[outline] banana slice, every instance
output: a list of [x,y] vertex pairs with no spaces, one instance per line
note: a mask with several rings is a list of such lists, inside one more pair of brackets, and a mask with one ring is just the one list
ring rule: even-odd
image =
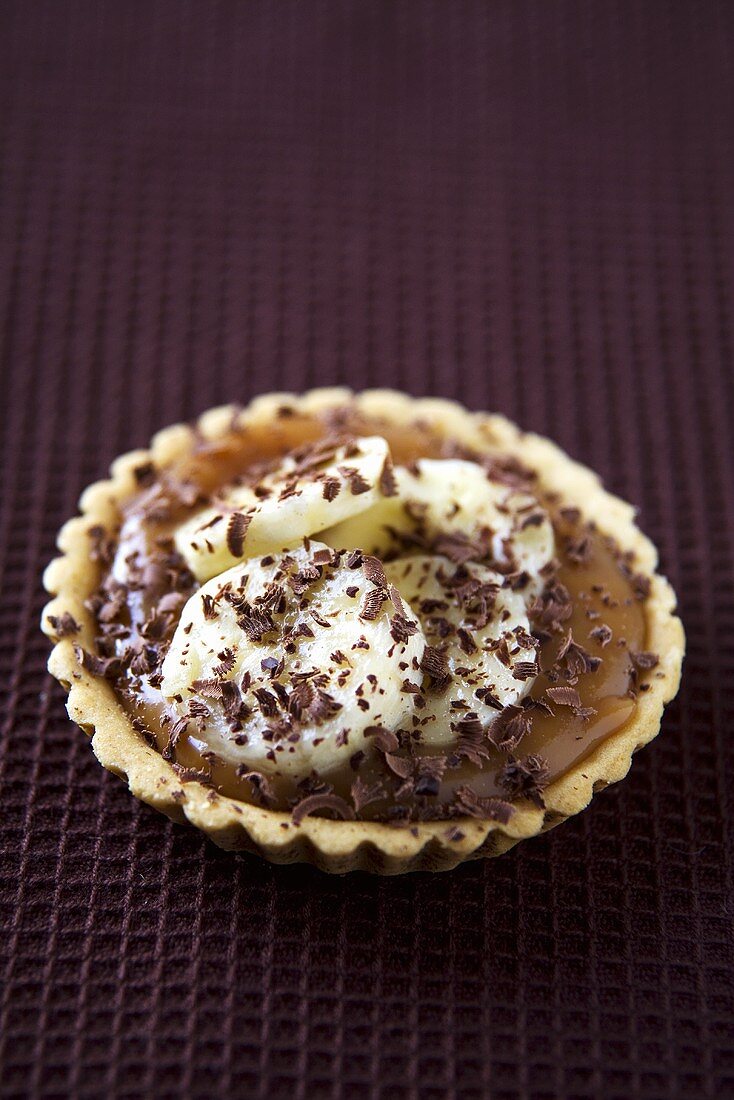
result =
[[255,484],[232,485],[225,490],[216,504],[199,512],[179,527],[174,536],[177,548],[198,580],[203,582],[229,568],[238,561],[271,553],[299,544],[302,539],[369,509],[393,491],[389,446],[382,437],[363,437],[339,447],[317,444],[296,456],[287,456],[279,468]]
[[424,674],[422,704],[416,711],[414,723],[422,741],[429,744],[449,744],[463,733],[480,733],[492,724],[502,708],[518,702],[528,691],[537,672],[537,641],[530,635],[524,597],[505,585],[505,578],[482,565],[470,562],[460,566],[439,555],[422,555],[398,559],[383,566],[388,579],[417,612],[428,648],[421,654],[420,666]]
[[419,662],[427,644],[411,608],[394,593],[390,599],[380,563],[357,553],[339,555],[321,543],[314,542],[268,561],[248,560],[206,583],[187,603],[164,663],[161,688],[177,715],[190,717],[188,732],[226,761],[273,775],[307,776],[314,768],[324,774],[367,746],[371,725],[398,729],[413,711],[414,701],[403,681],[420,677]]
[[384,556],[395,552],[407,538],[440,552],[444,545],[454,559],[482,560],[504,571],[527,571],[533,589],[542,587],[539,571],[554,555],[554,535],[550,519],[532,495],[489,479],[484,469],[474,462],[455,459],[419,459],[412,468],[396,467],[394,472],[397,494],[376,503],[373,507],[322,532],[322,540],[337,549],[359,547],[369,553]]

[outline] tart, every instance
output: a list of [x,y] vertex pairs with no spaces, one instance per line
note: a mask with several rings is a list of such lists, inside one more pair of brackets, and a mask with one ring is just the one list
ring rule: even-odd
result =
[[223,848],[255,852],[275,862],[307,861],[333,873],[359,869],[385,873],[448,869],[467,859],[497,855],[583,809],[596,791],[625,777],[634,752],[658,734],[664,706],[678,689],[685,640],[670,584],[656,572],[657,552],[635,525],[633,507],[604,491],[597,477],[543,438],[521,432],[502,416],[470,412],[454,403],[381,390],[320,389],[303,395],[277,394],[207,412],[193,426],[179,425],[160,431],[149,448],[116,459],[109,480],[89,486],[58,539],[61,555],[48,565],[43,582],[53,598],[43,612],[42,629],[55,642],[48,668],[68,692],[68,714],[90,737],[102,766],[126,780],[133,794],[178,822],[189,821]]

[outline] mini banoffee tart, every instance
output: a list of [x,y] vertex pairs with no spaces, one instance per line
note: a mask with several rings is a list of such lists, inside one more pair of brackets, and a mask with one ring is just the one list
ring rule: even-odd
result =
[[191,821],[224,848],[254,851],[276,862],[308,861],[333,873],[362,868],[383,873],[447,869],[468,858],[496,855],[586,807],[594,791],[625,776],[634,751],[658,734],[663,708],[678,688],[684,643],[672,588],[656,571],[657,551],[635,526],[632,507],[605,492],[595,475],[537,436],[523,434],[502,417],[466,411],[453,403],[383,391],[316,390],[301,396],[277,394],[205,413],[194,427],[178,425],[156,435],[149,451],[131,453],[113,463],[111,479],[91,486],[81,497],[81,516],[69,521],[58,536],[61,555],[46,569],[45,586],[54,597],[43,613],[43,629],[56,642],[48,667],[68,691],[69,715],[88,733],[101,764],[126,780],[135,795],[179,822]]

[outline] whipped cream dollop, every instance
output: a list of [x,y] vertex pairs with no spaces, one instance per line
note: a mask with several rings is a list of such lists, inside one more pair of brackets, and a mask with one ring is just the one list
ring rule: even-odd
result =
[[192,718],[191,732],[225,760],[273,773],[306,776],[313,770],[327,771],[365,747],[365,742],[378,726],[396,730],[409,718],[414,702],[403,681],[416,676],[426,643],[412,608],[387,584],[379,561],[356,554],[339,554],[322,544],[313,543],[262,561],[253,558],[209,581],[187,602],[163,666],[162,689],[179,715]]
[[374,743],[394,750],[400,741],[448,747],[463,736],[486,736],[502,709],[520,702],[537,676],[537,640],[531,635],[527,609],[543,586],[543,571],[554,555],[554,531],[548,516],[532,493],[492,479],[480,464],[464,460],[421,459],[407,467],[393,464],[387,442],[379,436],[294,454],[260,481],[226,487],[213,504],[184,523],[175,533],[176,547],[203,585],[185,605],[163,667],[161,690],[171,706],[175,728],[239,769],[304,778],[315,771],[324,775]]
[[407,546],[421,547],[440,553],[443,549],[455,560],[488,561],[503,572],[526,573],[527,590],[536,593],[542,585],[542,568],[554,555],[554,533],[549,517],[532,495],[512,486],[492,480],[485,469],[475,462],[456,459],[419,459],[409,467],[394,467],[396,494],[377,502],[374,506],[328,528],[319,536],[328,544],[341,547],[360,546],[365,552],[385,556]]
[[333,524],[367,511],[388,492],[394,491],[388,443],[381,437],[365,437],[337,446],[328,442],[288,455],[277,468],[255,482],[227,486],[212,505],[198,512],[178,528],[175,534],[176,547],[197,579],[202,582],[222,572],[240,560],[263,555],[291,546]]

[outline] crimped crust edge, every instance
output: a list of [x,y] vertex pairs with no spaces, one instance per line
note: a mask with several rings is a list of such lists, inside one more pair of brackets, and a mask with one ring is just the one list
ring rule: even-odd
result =
[[[655,573],[658,551],[636,526],[633,506],[607,492],[594,472],[571,459],[549,439],[523,432],[501,415],[470,412],[456,403],[436,398],[413,398],[393,390],[373,390],[355,394],[346,388],[315,389],[302,395],[277,393],[260,396],[245,408],[229,405],[207,410],[193,427],[178,424],[156,433],[148,450],[135,450],[113,461],[109,479],[89,485],[80,498],[80,515],[68,521],[57,536],[61,554],[44,570],[44,587],[53,598],[42,611],[42,630],[56,642],[49,658],[49,670],[68,692],[68,715],[92,738],[92,748],[103,767],[126,780],[133,795],[178,822],[191,822],[224,849],[253,851],[275,863],[308,862],[335,874],[358,869],[391,875],[416,870],[447,870],[468,859],[500,855],[519,842],[552,827],[588,806],[595,791],[623,779],[630,767],[633,753],[658,735],[664,707],[677,693],[685,644],[682,622],[675,614],[676,596],[665,578]],[[399,826],[362,821],[335,821],[309,816],[296,826],[289,814],[264,809],[222,796],[196,782],[182,784],[170,764],[137,734],[108,682],[80,667],[70,638],[57,639],[49,617],[69,612],[82,628],[78,641],[91,645],[94,623],[83,602],[97,584],[96,571],[89,559],[88,529],[95,524],[109,525],[119,520],[119,504],[137,490],[133,469],[150,460],[162,468],[190,453],[202,437],[214,442],[233,427],[271,421],[282,405],[293,404],[306,413],[317,413],[352,402],[364,413],[396,424],[425,419],[433,429],[482,450],[513,454],[538,473],[541,486],[556,491],[636,557],[636,566],[651,578],[651,591],[645,602],[648,648],[661,657],[648,691],[639,696],[634,718],[544,791],[545,811],[520,802],[507,825],[468,818],[437,822],[415,822]]]

